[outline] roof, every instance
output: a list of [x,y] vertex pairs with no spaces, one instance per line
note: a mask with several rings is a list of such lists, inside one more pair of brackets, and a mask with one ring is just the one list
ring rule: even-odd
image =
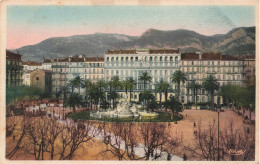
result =
[[42,69],[36,68],[38,69],[31,70],[26,72],[26,73],[30,73],[36,71],[34,70],[39,70],[44,72],[47,73],[51,73],[53,71],[49,70]]
[[18,53],[16,53],[6,50],[6,59],[8,60],[17,61],[21,61],[21,57],[22,55]]
[[59,62],[84,62],[93,61],[91,62],[96,61],[102,61],[100,62],[104,61],[104,57],[82,57],[74,56],[72,57],[63,58],[55,59],[44,59],[44,63]]
[[121,50],[108,50],[104,53],[107,54],[137,54],[135,49],[133,50],[123,50],[119,49]]
[[[194,53],[182,53],[181,56],[181,60],[242,60],[238,58],[238,57],[226,55],[222,55],[218,53],[200,53],[202,54]],[[201,55],[201,59],[200,57]]]
[[166,54],[179,53],[180,51],[180,49],[142,49],[138,50],[134,49],[130,50],[124,50],[120,49],[118,50],[108,50],[104,53],[107,54],[138,54],[138,52],[147,52],[147,54]]
[[86,60],[84,61],[88,62],[99,61],[104,62],[104,57],[89,57],[84,59]]
[[22,62],[23,65],[36,66],[41,66],[43,64],[41,63],[40,63],[32,61],[28,61],[26,62]]

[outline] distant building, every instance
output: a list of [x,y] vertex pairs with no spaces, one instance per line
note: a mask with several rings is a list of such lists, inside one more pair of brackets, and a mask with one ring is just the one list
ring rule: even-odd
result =
[[[231,83],[237,85],[243,85],[244,81],[243,74],[243,61],[234,56],[222,55],[218,53],[183,53],[181,56],[181,62],[180,67],[181,71],[185,73],[187,77],[187,81],[181,87],[181,99],[183,103],[193,102],[193,93],[191,88],[187,88],[188,84],[194,79],[198,84],[202,85],[204,79],[210,74],[214,75],[218,82],[220,86]],[[207,102],[209,99],[209,94],[203,87],[196,92],[198,93],[197,98],[197,102]],[[222,98],[215,93],[215,103],[223,104]]]
[[[147,83],[146,89],[153,91],[155,91],[155,86],[162,80],[163,80],[171,84],[171,76],[179,67],[179,63],[181,59],[181,54],[179,50],[173,49],[141,49],[137,50],[107,50],[105,54],[105,80],[109,82],[113,76],[119,76],[120,80],[125,80],[131,77],[136,82],[135,85],[134,92],[132,96],[135,100],[139,100],[139,94],[144,90],[144,86],[143,82],[139,78],[144,72],[148,72],[152,79],[151,83]],[[175,84],[171,85],[172,90],[169,90],[168,96],[174,95],[173,91],[175,88]],[[124,91],[120,94],[123,95]],[[157,98],[160,96],[157,94]]]
[[253,56],[244,56],[246,57],[242,57],[243,61],[243,78],[245,79],[244,84],[245,85],[252,85],[253,82],[254,84],[256,79],[255,76],[255,57]]
[[7,87],[15,86],[19,86],[22,85],[22,80],[23,68],[21,58],[22,55],[18,54],[20,53],[14,53],[10,51],[7,50],[6,53],[6,83]]
[[[87,79],[91,81],[91,82],[95,82],[104,78],[104,58],[93,57],[87,58],[89,57],[80,56],[76,56],[65,58],[57,59],[53,60],[52,65],[52,73],[53,71],[52,80],[53,84],[52,93],[56,93],[60,92],[62,87],[66,86],[70,81],[78,76],[82,79],[85,80]],[[81,95],[85,95],[85,90],[81,88],[80,93]],[[79,92],[77,88],[75,88],[75,92]]]
[[33,86],[35,86],[40,88],[46,93],[51,93],[51,84],[52,72],[50,70],[46,70],[38,69],[38,68],[34,70],[29,72],[30,80],[30,84],[28,85]]
[[42,69],[42,63],[30,61],[26,61],[28,62],[22,62],[23,67],[23,71],[26,72],[31,71],[37,69]]

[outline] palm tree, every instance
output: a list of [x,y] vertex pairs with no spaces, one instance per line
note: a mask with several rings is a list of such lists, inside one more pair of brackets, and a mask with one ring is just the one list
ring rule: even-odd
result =
[[109,97],[114,101],[112,101],[113,109],[115,108],[115,103],[116,99],[120,98],[119,97],[119,95],[116,91],[112,91],[109,93]]
[[166,107],[170,109],[172,111],[171,118],[171,119],[176,118],[176,120],[175,120],[177,124],[177,118],[179,114],[179,112],[182,112],[183,111],[182,104],[177,100],[173,97],[170,97],[170,100],[167,100],[166,103]]
[[98,94],[97,92],[98,96],[98,103],[99,105],[100,101],[103,97],[105,88],[107,87],[107,83],[105,81],[101,80],[97,81],[96,85],[98,89]]
[[126,97],[128,93],[128,89],[130,88],[130,82],[128,78],[127,80],[123,81],[122,80],[122,85],[125,90],[125,91]]
[[197,108],[197,92],[199,88],[200,90],[201,86],[201,85],[195,82],[197,81],[193,80],[188,84],[188,88],[191,88],[193,91],[194,100],[193,98],[194,102],[195,106],[196,104],[196,110]]
[[186,83],[184,82],[187,81],[186,75],[180,70],[176,70],[172,76],[171,79],[173,83],[177,83],[177,96],[176,98],[179,102],[180,100],[180,85],[181,81],[182,83]]
[[89,81],[88,79],[84,81],[84,85],[83,88],[85,88],[85,100],[86,102],[90,100],[88,100],[90,96],[90,91],[93,84],[92,84],[90,80]]
[[157,86],[156,90],[159,92],[160,96],[160,103],[161,105],[162,93],[164,93],[165,97],[165,101],[167,101],[168,97],[168,92],[170,88],[170,84],[162,80],[157,84]]
[[159,99],[160,105],[162,100],[163,86],[163,81],[161,80],[156,86],[156,90],[159,94],[160,98]]
[[83,79],[82,79],[78,76],[75,78],[70,80],[69,84],[72,90],[72,93],[74,93],[74,89],[77,88],[78,88],[79,92],[79,96],[80,94],[80,87],[84,86]]
[[65,104],[65,106],[68,106],[73,108],[73,112],[75,113],[76,111],[76,107],[79,107],[81,105],[80,96],[78,94],[74,93],[72,93],[68,98]]
[[149,74],[148,72],[144,72],[139,78],[139,80],[143,81],[144,87],[144,91],[146,88],[146,86],[147,82],[151,82],[152,78]]
[[144,108],[147,109],[149,103],[154,99],[155,99],[155,98],[151,91],[144,91],[141,95],[141,96],[140,100],[143,101],[144,105]]
[[214,97],[215,91],[219,90],[219,85],[217,81],[217,80],[214,75],[208,75],[204,80],[202,84],[203,87],[210,92],[211,98],[211,105],[213,109],[214,106]]
[[113,76],[111,80],[112,82],[112,87],[114,90],[115,91],[119,89],[120,88],[122,88],[122,83],[119,78],[118,76],[114,76],[114,78]]
[[132,94],[135,84],[135,82],[132,77],[127,80],[129,80],[129,84],[130,96],[130,102],[132,98]]

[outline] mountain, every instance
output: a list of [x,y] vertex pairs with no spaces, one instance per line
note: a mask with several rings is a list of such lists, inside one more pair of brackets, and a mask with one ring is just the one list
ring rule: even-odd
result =
[[149,29],[140,36],[138,37],[119,34],[114,34],[98,33],[86,35],[78,35],[67,37],[56,37],[47,39],[37,44],[26,46],[13,50],[14,52],[18,51],[22,56],[23,61],[31,60],[36,61],[40,61],[44,58],[55,58],[66,57],[77,54],[84,54],[87,56],[103,56],[105,51],[108,49],[120,49],[143,48],[180,48],[182,52],[191,52],[198,51],[207,52],[216,50],[223,54],[234,55],[255,55],[255,27],[241,27],[232,30],[225,34],[219,34],[211,36],[207,36],[196,33],[197,32],[182,29],[169,31],[164,31],[153,29]]

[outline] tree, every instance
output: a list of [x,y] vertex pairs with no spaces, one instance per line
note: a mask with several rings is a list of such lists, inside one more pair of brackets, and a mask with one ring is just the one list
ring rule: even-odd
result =
[[155,100],[155,98],[151,91],[149,91],[145,90],[141,95],[140,93],[140,100],[144,103],[144,107],[146,110],[148,106],[147,106],[150,101]]
[[148,72],[146,72],[142,73],[142,74],[139,78],[139,80],[143,81],[144,87],[144,91],[146,88],[146,86],[147,82],[151,82],[152,78],[149,74]]
[[72,90],[72,93],[74,93],[74,89],[77,88],[78,88],[79,91],[78,92],[80,96],[80,88],[84,86],[84,84],[83,79],[79,78],[81,77],[79,76],[75,77],[74,79],[70,80],[70,82],[69,83]]
[[[85,98],[86,104],[88,102],[92,102],[92,100],[89,93],[90,93],[91,88],[93,84],[92,84],[90,80],[88,80],[88,79],[84,81],[84,85],[83,88],[85,88]],[[89,108],[89,105],[88,106]]]
[[129,80],[129,84],[130,96],[130,102],[132,98],[132,93],[135,86],[135,82],[131,76],[128,80]]
[[171,97],[170,100],[166,101],[166,108],[169,108],[172,112],[171,118],[173,119],[174,117],[177,124],[177,118],[179,114],[179,112],[182,112],[183,111],[182,104],[177,100],[173,97]]
[[[191,152],[194,157],[198,157],[202,160],[207,160],[214,161],[218,160],[218,153],[221,160],[236,160],[240,161],[247,160],[254,160],[255,152],[255,141],[254,134],[246,133],[246,129],[239,127],[238,129],[234,129],[234,125],[232,119],[226,128],[220,129],[219,136],[220,136],[219,141],[219,148],[218,145],[218,128],[214,119],[213,122],[208,125],[208,128],[203,128],[200,120],[197,127],[197,128],[194,132],[194,141],[193,145],[185,147],[185,149]],[[234,155],[234,150],[236,153],[240,152],[241,154]]]
[[98,105],[100,103],[101,99],[104,99],[105,95],[104,91],[107,86],[107,83],[105,81],[101,80],[100,80],[98,81],[97,81],[96,85],[98,89],[98,96],[97,94],[98,100]]
[[162,152],[166,150],[167,154],[171,154],[171,151],[175,149],[181,145],[182,143],[182,134],[180,133],[174,133],[178,135],[172,135],[169,128],[167,128],[165,124],[154,122],[146,123],[144,122],[140,124],[140,138],[144,146],[143,147],[145,154],[143,158],[146,160],[155,160],[162,156]]
[[162,80],[157,84],[156,89],[158,93],[159,91],[160,97],[160,103],[161,105],[162,93],[164,93],[165,97],[165,101],[167,101],[168,97],[168,92],[170,88],[170,87],[169,83],[166,82]]
[[200,90],[201,86],[201,85],[195,82],[197,81],[194,80],[192,81],[188,84],[188,88],[191,88],[193,91],[194,99],[193,99],[196,106],[196,110],[197,108],[197,92],[199,88]]
[[213,109],[214,107],[214,97],[215,91],[219,90],[219,85],[217,81],[217,80],[214,75],[208,75],[204,80],[202,84],[204,88],[210,92],[211,98],[211,105]]
[[220,90],[218,94],[224,98],[228,105],[231,101],[232,103],[233,104],[234,104],[235,98],[238,90],[239,90],[238,86],[237,86],[233,84],[226,84],[228,85],[224,85],[220,87]]
[[111,91],[108,96],[112,99],[113,110],[114,108],[115,110],[115,103],[118,98],[119,98],[119,94],[115,91]]
[[180,70],[176,70],[172,76],[171,79],[173,83],[177,83],[177,95],[176,100],[179,100],[180,102],[180,85],[181,81],[182,83],[186,83],[184,82],[187,81],[186,75]]
[[59,150],[60,150],[58,154],[60,155],[59,159],[62,160],[69,160],[73,159],[74,156],[76,151],[77,150],[81,147],[83,143],[85,143],[89,142],[95,137],[99,134],[101,129],[97,128],[93,128],[95,123],[91,121],[78,121],[78,123],[76,124],[68,122],[67,121],[64,127],[63,125],[63,129],[61,133],[61,144]]
[[81,105],[80,96],[78,94],[74,93],[70,95],[67,100],[65,104],[65,106],[68,106],[73,108],[73,112],[76,112],[76,107],[82,106]]
[[[28,132],[30,121],[31,123],[30,117],[29,117],[26,115],[25,114],[21,120],[16,119],[16,116],[7,117],[6,120],[6,138],[13,136],[13,141],[15,144],[14,148],[10,150],[7,147],[6,152],[6,158],[10,159],[16,154],[18,150],[23,148],[22,143],[24,142],[24,138],[25,138]],[[16,141],[15,138],[18,138]]]

